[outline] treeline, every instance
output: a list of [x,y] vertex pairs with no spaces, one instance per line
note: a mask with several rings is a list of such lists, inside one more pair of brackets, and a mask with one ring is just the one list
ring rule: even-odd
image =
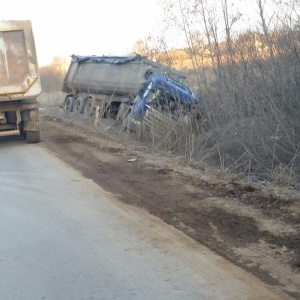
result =
[[[165,26],[160,37],[149,37],[138,44],[139,51],[159,61],[175,67],[181,66],[189,73],[188,80],[190,85],[196,89],[201,100],[202,132],[196,138],[194,132],[190,132],[192,144],[189,148],[193,159],[209,163],[229,172],[239,172],[254,179],[271,180],[284,185],[299,186],[300,172],[300,23],[300,0],[248,0],[244,1],[174,0],[164,1]],[[170,38],[175,31],[176,36],[185,36],[186,46],[183,55],[176,51],[169,51]],[[247,15],[247,10],[242,11],[242,4],[254,13]],[[185,63],[181,60],[184,56]]]
[[68,64],[65,60],[59,57],[54,57],[51,63],[51,64],[44,66],[40,67],[39,69],[43,93],[50,93],[59,91],[62,89],[63,81],[65,77]]

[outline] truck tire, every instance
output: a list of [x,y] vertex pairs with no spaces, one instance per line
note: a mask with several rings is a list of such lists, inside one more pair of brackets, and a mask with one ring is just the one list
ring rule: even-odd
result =
[[74,102],[75,100],[73,96],[71,95],[70,95],[66,97],[64,103],[63,110],[66,112],[72,112],[73,110]]
[[73,112],[79,114],[81,114],[83,111],[84,104],[85,102],[83,98],[82,97],[78,97],[75,101],[73,107]]
[[12,111],[10,111],[6,113],[7,122],[10,124],[16,124],[17,121],[16,112]]
[[83,113],[86,116],[92,116],[94,114],[95,110],[93,104],[93,98],[89,97],[90,98],[87,98],[84,104]]
[[29,143],[36,143],[40,142],[40,131],[26,131],[26,142]]

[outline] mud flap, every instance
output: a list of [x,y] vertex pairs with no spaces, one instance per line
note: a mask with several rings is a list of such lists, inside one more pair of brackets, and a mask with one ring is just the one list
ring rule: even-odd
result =
[[38,131],[40,130],[39,125],[39,111],[37,108],[36,110],[32,110],[24,111],[23,114],[23,127],[24,131]]

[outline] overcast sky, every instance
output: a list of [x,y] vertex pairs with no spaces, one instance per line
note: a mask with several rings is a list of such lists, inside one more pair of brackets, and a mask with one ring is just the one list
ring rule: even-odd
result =
[[156,27],[157,17],[159,13],[159,7],[156,0],[107,0],[103,1],[99,0],[72,1],[56,0],[45,1],[29,0],[11,0],[1,4],[0,17],[1,20],[31,20],[32,22],[36,45],[39,65],[49,64],[54,56],[58,56],[67,57],[73,54],[86,55],[123,55],[130,51],[137,40],[142,39]]

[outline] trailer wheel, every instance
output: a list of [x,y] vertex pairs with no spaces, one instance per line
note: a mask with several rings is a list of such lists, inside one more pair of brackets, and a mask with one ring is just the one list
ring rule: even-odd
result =
[[75,101],[73,107],[73,112],[79,114],[81,114],[83,111],[84,104],[85,102],[83,98],[82,97],[78,97]]
[[74,97],[72,95],[68,95],[70,96],[67,96],[64,102],[63,110],[66,112],[72,112],[73,110],[74,101],[75,101]]
[[29,143],[36,143],[40,142],[40,131],[26,131],[26,142]]
[[94,113],[93,99],[90,97],[88,98],[87,98],[84,104],[83,110],[83,114],[86,116],[92,116]]

